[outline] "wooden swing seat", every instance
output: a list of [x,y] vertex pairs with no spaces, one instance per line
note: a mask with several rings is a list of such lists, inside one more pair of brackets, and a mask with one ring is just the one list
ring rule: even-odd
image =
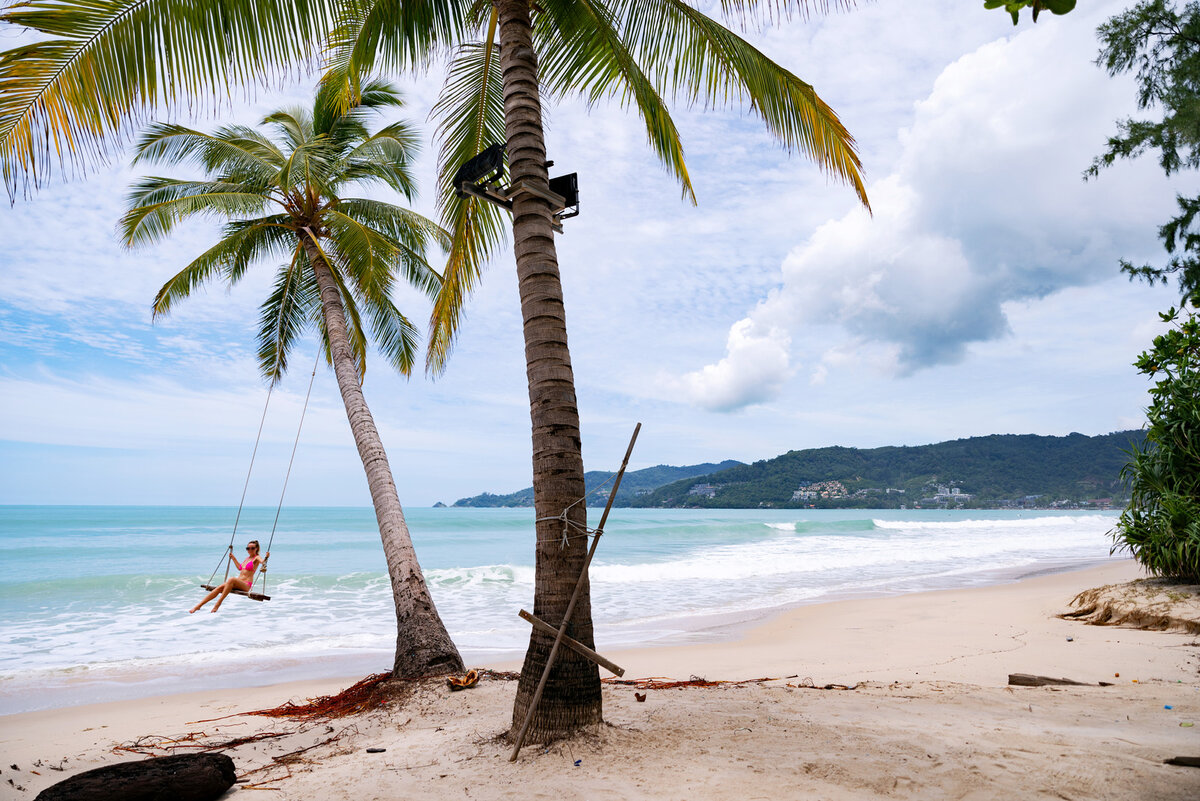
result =
[[[256,601],[267,601],[271,599],[271,596],[245,591],[238,589],[234,589],[229,593],[244,596]],[[215,586],[207,584],[202,584],[201,587],[206,590],[211,591],[216,589]]]

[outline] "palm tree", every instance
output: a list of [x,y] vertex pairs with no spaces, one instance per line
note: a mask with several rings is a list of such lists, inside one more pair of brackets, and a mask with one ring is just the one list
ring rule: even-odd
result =
[[[353,105],[361,74],[423,67],[439,52],[452,52],[448,82],[439,103],[443,218],[453,243],[434,310],[427,364],[435,374],[443,369],[456,332],[460,311],[487,260],[503,240],[503,219],[491,205],[455,197],[448,180],[462,163],[491,144],[506,144],[509,183],[548,189],[541,108],[542,95],[596,102],[610,97],[638,109],[653,150],[680,182],[684,197],[696,201],[667,98],[695,106],[746,104],[786,148],[800,150],[831,176],[850,184],[865,206],[867,199],[853,139],[813,88],[684,0],[333,0],[331,61],[342,81],[340,107]],[[68,144],[78,138],[100,148],[128,116],[171,97],[175,88],[220,93],[226,80],[235,80],[311,53],[329,7],[313,0],[101,0],[29,0],[30,10],[11,11],[3,17],[58,38],[0,55],[0,167],[11,193],[45,177],[55,155],[48,142]],[[550,206],[532,192],[514,197],[512,227],[523,314],[532,428],[536,531],[535,614],[554,625],[561,622],[583,561],[587,540],[577,535],[560,548],[565,525],[578,534],[584,524],[581,442]],[[594,665],[568,650],[557,662],[528,735],[531,741],[554,738],[602,719],[598,671]],[[551,639],[534,630],[513,711],[516,724],[523,721]],[[722,0],[724,13],[744,21],[808,8],[808,0]],[[574,610],[571,636],[592,645],[590,597],[585,591]]]
[[[478,278],[480,264],[501,237],[495,207],[455,192],[450,180],[461,164],[494,143],[505,144],[509,185],[531,184],[539,191],[513,197],[512,226],[522,310],[533,445],[533,481],[536,528],[535,616],[557,627],[563,620],[578,580],[585,583],[570,620],[570,636],[594,648],[587,576],[580,576],[587,552],[585,490],[579,422],[550,203],[542,197],[549,189],[541,107],[543,89],[555,96],[582,96],[588,103],[612,95],[638,108],[654,151],[679,180],[685,197],[695,200],[679,137],[662,95],[669,92],[689,102],[721,104],[744,96],[783,145],[803,150],[830,174],[849,183],[869,208],[853,139],[812,87],[773,62],[735,34],[681,0],[496,0],[473,3],[463,21],[466,32],[487,30],[480,39],[457,47],[439,105],[443,223],[453,232],[454,242],[432,318],[429,365],[439,371],[453,341],[462,302]],[[354,100],[356,75],[380,67],[410,67],[413,53],[464,35],[452,22],[411,35],[408,4],[392,0],[368,0],[344,6],[332,39],[333,76],[345,77],[343,104]],[[554,739],[603,720],[598,666],[573,650],[561,649],[526,735],[531,742]],[[523,725],[555,637],[533,628],[514,703],[513,732]],[[727,8],[754,9],[755,1],[725,3]]]
[[258,335],[259,366],[270,383],[279,382],[287,368],[290,349],[307,330],[315,329],[335,374],[372,497],[391,581],[398,627],[394,666],[396,676],[417,677],[462,671],[463,662],[435,609],[416,557],[383,445],[361,389],[369,340],[404,375],[411,373],[418,347],[418,333],[389,297],[398,277],[432,294],[442,281],[422,255],[430,239],[446,246],[446,235],[434,222],[405,209],[378,200],[341,196],[344,189],[356,184],[380,183],[411,199],[415,188],[409,169],[418,138],[405,123],[392,123],[371,134],[365,125],[369,115],[382,108],[402,105],[398,92],[387,84],[373,80],[364,87],[360,104],[339,112],[327,92],[318,92],[313,108],[281,110],[266,117],[262,126],[275,136],[244,126],[227,126],[210,135],[174,124],[152,124],[137,143],[135,163],[191,163],[204,170],[204,181],[150,176],[133,187],[119,228],[127,246],[158,242],[188,217],[205,216],[227,220],[220,241],[189,264],[162,287],[154,302],[154,317],[164,314],[198,287],[220,278],[235,285],[253,264],[267,257],[283,257],[270,295],[262,305]]

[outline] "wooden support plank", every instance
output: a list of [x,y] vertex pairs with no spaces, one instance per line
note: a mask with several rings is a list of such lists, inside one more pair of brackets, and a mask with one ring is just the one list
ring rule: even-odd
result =
[[[248,592],[238,589],[233,589],[230,594],[234,594],[244,596],[256,601],[263,601],[270,600],[271,596],[256,593]],[[200,585],[203,589],[211,591],[217,588],[212,585],[203,584]]]
[[[562,640],[563,644],[567,646],[618,676],[624,676],[624,669],[599,654],[582,643],[564,634]],[[523,609],[519,613],[520,617],[545,633],[557,636],[559,630]]]

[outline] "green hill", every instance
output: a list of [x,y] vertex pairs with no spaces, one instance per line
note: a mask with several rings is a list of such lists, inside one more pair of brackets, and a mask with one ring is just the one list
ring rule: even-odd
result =
[[[625,473],[614,506],[630,506],[639,494],[648,493],[666,484],[716,472],[744,465],[732,459],[717,463],[707,463],[682,467],[661,465]],[[455,501],[453,507],[533,507],[533,491],[531,487],[504,496],[487,493]],[[585,486],[588,494],[615,475],[615,471],[590,471],[585,474]],[[609,486],[589,497],[589,505],[602,505],[607,501]]]
[[971,507],[1070,506],[1094,507],[1123,494],[1119,473],[1127,460],[1124,450],[1144,435],[1139,431],[1125,431],[1092,437],[1076,433],[1063,437],[1027,435],[990,435],[921,446],[865,449],[834,447],[789,452],[772,459],[679,480],[633,498],[633,507],[782,508],[823,508]]

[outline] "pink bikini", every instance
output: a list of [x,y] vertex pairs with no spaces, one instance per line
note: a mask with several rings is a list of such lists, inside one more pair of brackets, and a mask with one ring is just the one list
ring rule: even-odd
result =
[[249,590],[253,583],[253,574],[257,566],[253,557],[249,558],[243,563],[238,563],[235,556],[233,560],[239,571],[245,572],[249,570],[251,578],[236,577],[241,581],[247,584],[246,592]]

